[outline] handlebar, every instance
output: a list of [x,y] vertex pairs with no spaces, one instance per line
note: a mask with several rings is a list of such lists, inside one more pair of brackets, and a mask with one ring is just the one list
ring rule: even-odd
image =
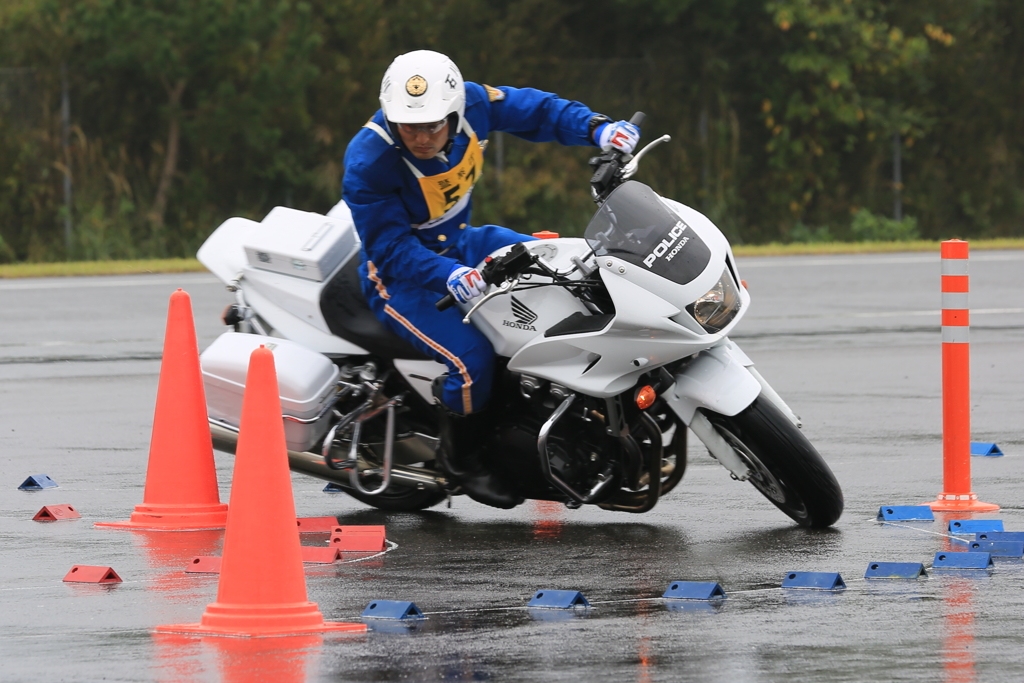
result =
[[[497,258],[488,257],[485,261],[485,265],[481,270],[481,277],[487,285],[497,284],[523,273],[534,262],[535,258],[521,242],[513,245],[509,252],[502,256]],[[439,311],[446,310],[455,304],[455,300],[450,292],[435,303],[435,307]]]
[[[590,182],[593,190],[595,201],[601,202],[618,184],[616,180],[624,164],[633,157],[614,149],[591,159],[589,163],[595,170]],[[640,128],[644,123],[647,116],[642,112],[637,110],[628,122]]]
[[443,311],[449,308],[455,304],[455,300],[452,294],[448,293],[443,297],[435,303],[435,308],[439,311]]
[[[621,171],[624,165],[634,157],[613,149],[596,157],[591,158],[589,163],[595,170],[590,182],[594,191],[595,199],[600,203],[621,180]],[[488,258],[480,275],[488,286],[499,283],[523,272],[534,260],[522,243],[518,243],[504,256],[497,259]],[[435,303],[435,308],[439,311],[443,311],[453,306],[457,301],[449,292]],[[628,122],[640,128],[644,125],[647,117],[643,111],[636,111]]]

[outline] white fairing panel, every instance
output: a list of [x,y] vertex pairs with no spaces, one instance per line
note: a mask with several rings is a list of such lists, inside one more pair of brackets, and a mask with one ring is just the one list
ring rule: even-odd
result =
[[527,374],[544,377],[589,395],[605,397],[615,395],[633,386],[640,374],[687,354],[680,342],[680,332],[691,338],[694,334],[667,319],[681,310],[618,275],[602,268],[600,274],[615,304],[616,314],[610,325],[602,331],[552,337],[537,336],[510,360],[509,368]]
[[[496,297],[485,304],[472,316],[472,322],[490,340],[498,355],[510,357],[550,327],[576,312],[587,313],[587,309],[580,301],[560,287],[544,287],[536,289],[522,289],[511,294]],[[572,256],[584,256],[588,250],[585,242],[579,239],[565,238],[526,242],[525,246],[533,253],[539,255],[549,267],[562,272],[573,270]],[[551,282],[550,278],[527,274],[520,282],[520,286],[534,283]],[[509,251],[509,247],[493,252],[495,257]],[[463,312],[470,310],[471,305],[461,305]]]

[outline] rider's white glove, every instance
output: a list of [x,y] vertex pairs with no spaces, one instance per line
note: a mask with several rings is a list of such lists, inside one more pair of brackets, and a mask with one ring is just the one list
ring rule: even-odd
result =
[[446,285],[452,296],[460,303],[464,304],[474,298],[483,294],[486,287],[479,270],[465,266],[457,266],[449,275]]
[[625,154],[631,154],[639,141],[640,131],[638,127],[626,121],[617,121],[619,122],[601,124],[594,132],[594,140],[601,149],[606,152],[614,149]]

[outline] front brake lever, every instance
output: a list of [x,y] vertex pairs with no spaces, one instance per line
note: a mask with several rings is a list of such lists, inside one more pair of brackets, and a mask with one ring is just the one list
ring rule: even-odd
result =
[[640,159],[649,151],[654,147],[660,144],[671,140],[671,136],[666,134],[654,140],[649,143],[637,153],[631,159],[621,170],[621,176],[624,180],[632,177],[638,169]]
[[470,317],[484,304],[495,297],[507,293],[515,287],[519,282],[520,278],[517,276],[511,279],[506,280],[493,291],[485,295],[467,312],[462,320],[463,324],[470,324]]

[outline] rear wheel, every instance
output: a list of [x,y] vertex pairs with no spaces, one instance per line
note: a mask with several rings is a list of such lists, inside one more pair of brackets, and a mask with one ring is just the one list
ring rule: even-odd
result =
[[[447,494],[444,490],[422,489],[391,483],[387,489],[380,494],[368,495],[358,490],[349,483],[349,472],[345,471],[336,482],[345,493],[365,504],[388,512],[413,512],[433,507],[447,498]],[[385,421],[379,419],[369,422],[368,431],[361,435],[359,449],[360,484],[365,490],[376,491],[382,483],[381,474],[367,473],[364,470],[381,470],[385,436],[383,431],[375,431],[382,428]],[[403,421],[399,425],[394,447],[397,459],[400,453],[405,453],[405,458],[398,460],[406,467],[435,471],[437,463],[432,459],[413,463],[408,461],[409,449],[403,450],[402,444],[407,441],[421,444],[413,452],[431,448],[415,435],[422,427],[408,420],[411,412],[400,407],[398,418]],[[336,438],[332,445],[330,466],[335,469],[342,460],[348,460],[352,434],[348,429],[343,435]]]
[[789,419],[767,399],[760,395],[752,404],[735,416],[726,416],[700,409],[716,430],[733,448],[736,453],[748,466],[752,473],[749,479],[753,486],[781,510],[802,526],[817,528],[830,526],[838,520],[843,510],[843,496],[836,478],[815,448]]
[[[385,511],[394,512],[413,512],[429,508],[445,500],[447,494],[442,491],[433,491],[402,487],[393,485],[380,494],[369,496],[347,485],[341,484],[345,493],[366,504]],[[372,481],[363,485],[368,487],[373,485]]]

